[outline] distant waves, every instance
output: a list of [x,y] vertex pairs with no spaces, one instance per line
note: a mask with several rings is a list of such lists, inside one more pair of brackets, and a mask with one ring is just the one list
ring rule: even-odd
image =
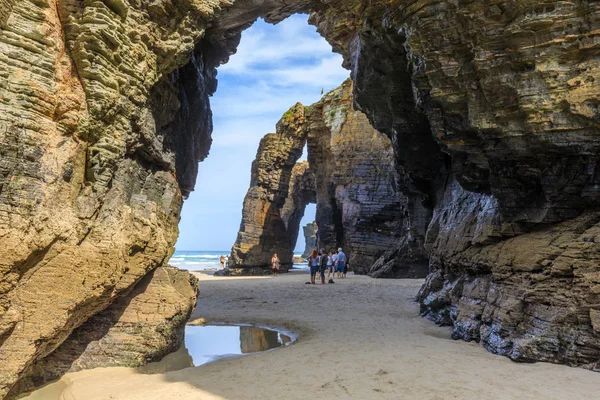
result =
[[[229,251],[181,251],[177,250],[168,263],[179,268],[194,271],[220,269],[220,257],[229,255]],[[304,269],[308,267],[304,264],[295,264],[293,268]],[[299,254],[294,256],[300,256]]]

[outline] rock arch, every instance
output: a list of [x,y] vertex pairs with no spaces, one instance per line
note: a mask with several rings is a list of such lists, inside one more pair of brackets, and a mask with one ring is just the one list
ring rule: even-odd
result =
[[[209,97],[216,89],[216,67],[234,51],[241,31],[261,15],[274,23],[295,12],[311,12],[311,22],[343,57],[355,83],[355,105],[392,141],[401,190],[406,196],[410,228],[403,240],[410,247],[424,237],[432,271],[419,297],[425,316],[453,327],[457,338],[481,340],[489,350],[521,360],[544,360],[596,368],[600,346],[598,268],[599,163],[598,4],[582,0],[541,5],[537,0],[487,2],[320,0],[258,1],[254,0],[161,2],[63,0],[29,1],[0,0],[0,158],[0,366],[0,396],[5,394],[34,361],[49,355],[77,327],[130,291],[137,282],[167,261],[173,250],[182,200],[193,188],[198,162],[208,155],[211,129]],[[384,255],[380,264],[393,267],[399,253]],[[36,294],[48,292],[55,298],[50,302]]]
[[[285,270],[291,265],[301,218],[308,203],[317,203],[316,220],[318,228],[318,246],[331,251],[343,245],[355,273],[370,273],[388,277],[425,277],[428,271],[423,234],[412,248],[404,247],[402,254],[412,263],[398,264],[393,268],[371,268],[375,261],[391,249],[399,249],[410,227],[410,220],[406,217],[408,201],[401,190],[391,140],[373,128],[364,114],[353,107],[352,80],[347,80],[338,88],[324,95],[320,101],[308,107],[297,104],[284,114],[277,126],[277,134],[267,134],[261,141],[252,169],[252,179],[243,206],[242,221],[236,242],[233,246],[231,273],[265,273],[273,253],[278,253]],[[301,150],[306,144],[308,161],[291,166],[299,159]]]

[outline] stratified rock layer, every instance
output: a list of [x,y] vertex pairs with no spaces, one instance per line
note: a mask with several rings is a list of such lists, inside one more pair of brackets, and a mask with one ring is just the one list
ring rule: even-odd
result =
[[261,140],[256,158],[252,165],[251,180],[250,187],[245,197],[242,214],[242,220],[236,241],[232,249],[230,261],[230,269],[242,269],[249,273],[262,273],[261,267],[271,266],[270,259],[275,253],[279,256],[282,269],[287,270],[291,265],[300,225],[307,204],[314,201],[314,179],[307,163],[296,163],[302,154],[306,139],[305,108],[300,104],[295,104],[277,124],[277,133],[267,135]]
[[[2,398],[30,365],[52,353],[77,327],[131,290],[140,279],[169,260],[177,237],[181,204],[196,176],[192,167],[209,152],[210,114],[202,113],[198,121],[190,120],[189,107],[199,102],[208,110],[207,94],[215,88],[201,49],[193,56],[187,90],[197,94],[197,82],[206,96],[194,99],[186,98],[180,84],[187,68],[172,74],[174,69],[187,63],[208,19],[213,17],[220,1],[163,2],[151,5],[125,1],[7,1],[0,2],[0,393]],[[179,130],[179,137],[168,134]],[[194,149],[184,154],[181,148]]]
[[[269,265],[271,254],[278,253],[284,265],[291,261],[301,219],[307,203],[316,202],[318,234],[309,251],[319,246],[333,251],[340,246],[344,247],[352,268],[356,273],[365,273],[384,252],[399,246],[409,227],[405,214],[407,202],[398,189],[394,155],[390,138],[373,129],[363,112],[354,110],[352,99],[352,82],[348,79],[341,87],[327,94],[317,103],[305,108],[298,104],[286,113],[278,125],[278,134],[268,134],[261,142],[252,171],[252,182],[244,203],[242,226],[232,252],[237,265],[244,267],[264,267]],[[414,257],[408,267],[385,270],[388,277],[425,277],[427,270],[424,257],[419,260]],[[308,150],[308,162],[297,163],[289,173],[291,163],[298,159],[306,142]]]
[[[341,245],[348,257],[350,268],[356,273],[364,274],[385,251],[397,247],[408,230],[408,221],[405,217],[407,208],[407,200],[398,189],[398,178],[392,144],[389,138],[375,130],[362,112],[353,109],[352,81],[347,80],[341,87],[325,95],[321,101],[311,106],[307,114],[308,132],[308,160],[315,174],[317,189],[317,211],[316,218],[319,229],[319,245],[333,251]],[[389,276],[424,277],[428,272],[423,261],[415,260],[412,270],[399,268]]]
[[16,393],[34,388],[56,379],[65,373],[98,367],[115,366],[126,366],[133,367],[159,360],[165,355],[177,350],[183,342],[185,326],[195,306],[198,289],[198,279],[188,272],[172,267],[160,267],[144,277],[128,295],[120,298],[103,311],[95,315],[78,328],[50,355],[34,363],[27,373],[12,390]]
[[[354,81],[354,101],[379,131],[390,137],[396,161],[399,189],[406,198],[408,225],[405,244],[417,251],[432,217],[428,243],[434,273],[443,283],[425,286],[421,298],[433,296],[464,273],[483,294],[491,283],[523,300],[527,293],[541,291],[552,282],[543,301],[536,295],[525,302],[533,307],[562,305],[566,295],[579,320],[558,318],[557,309],[538,320],[523,319],[512,335],[512,343],[534,331],[550,360],[580,364],[579,354],[596,352],[593,342],[579,343],[577,352],[559,353],[545,334],[560,330],[564,342],[578,342],[577,332],[597,329],[599,299],[590,282],[597,283],[598,265],[589,266],[588,279],[539,279],[535,271],[522,272],[523,279],[509,282],[493,272],[507,268],[499,259],[480,264],[486,268],[472,268],[472,261],[453,255],[502,247],[504,252],[517,251],[507,245],[522,235],[553,235],[557,229],[572,237],[573,246],[597,247],[597,240],[578,236],[577,222],[585,215],[597,215],[600,204],[599,139],[600,4],[596,1],[493,0],[488,2],[437,0],[410,1],[318,0],[237,0],[232,3],[209,0],[149,3],[129,1],[0,1],[0,289],[0,396],[4,395],[29,365],[52,352],[73,330],[128,291],[148,273],[167,262],[176,238],[181,201],[193,188],[198,161],[208,154],[211,128],[209,98],[216,88],[216,66],[234,52],[241,34],[259,15],[274,23],[296,12],[311,12],[311,22],[343,57]],[[473,230],[488,232],[497,220],[502,229],[471,241],[465,229],[439,231],[440,220],[461,221],[465,214],[473,213]],[[466,206],[445,204],[446,192],[457,183],[473,197]],[[570,266],[594,259],[589,253],[574,252]],[[522,303],[505,303],[502,312],[517,315]],[[487,341],[489,350],[502,352],[504,341]],[[478,338],[477,334],[462,335],[459,321],[450,319],[459,337]],[[448,302],[459,311],[467,306],[451,295]],[[497,331],[512,327],[505,318],[495,321]],[[397,256],[389,252],[379,261],[386,266]],[[430,317],[437,313],[436,307],[423,303]],[[493,212],[482,206],[496,201]]]
[[556,225],[549,229],[538,229],[525,233],[519,224],[505,222],[498,214],[498,201],[491,196],[483,196],[465,191],[454,179],[445,191],[442,206],[435,212],[427,238],[432,249],[431,262],[435,272],[429,276],[418,296],[424,316],[440,324],[453,326],[453,337],[480,341],[490,351],[507,356],[518,361],[532,361],[539,360],[577,365],[600,371],[600,332],[593,322],[599,310],[600,286],[598,278],[600,227],[600,215],[596,213],[585,213],[574,219]]

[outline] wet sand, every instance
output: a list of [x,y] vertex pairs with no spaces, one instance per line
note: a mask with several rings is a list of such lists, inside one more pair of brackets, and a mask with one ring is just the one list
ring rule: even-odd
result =
[[478,344],[451,340],[449,328],[440,328],[418,316],[418,305],[413,300],[422,280],[377,280],[353,275],[332,285],[304,285],[309,276],[304,272],[297,272],[273,278],[216,278],[199,273],[201,294],[193,318],[203,318],[208,322],[251,323],[289,330],[300,336],[296,344],[277,350],[219,361],[201,366],[163,374],[148,375],[129,368],[104,368],[69,374],[60,381],[34,393],[27,399],[66,400],[275,399],[512,399],[597,399],[600,392],[600,374],[580,369],[544,363],[520,364],[489,353]]

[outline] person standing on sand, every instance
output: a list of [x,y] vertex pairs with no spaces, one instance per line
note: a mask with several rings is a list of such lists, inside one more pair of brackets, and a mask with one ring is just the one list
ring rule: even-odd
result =
[[342,250],[342,248],[338,248],[338,254],[336,266],[336,271],[338,274],[338,278],[342,278],[343,275],[345,270],[345,266],[347,259],[345,254]]
[[349,260],[347,257],[345,261],[342,273],[342,279],[345,279],[346,277],[347,272],[349,267]]
[[277,277],[277,273],[279,272],[280,268],[280,259],[279,259],[277,254],[275,253],[271,259],[273,276],[276,277]]
[[317,271],[319,267],[317,250],[313,249],[310,258],[309,256],[308,264],[310,268],[311,279],[310,282],[311,284],[315,284],[315,278]]
[[228,268],[229,266],[229,255],[227,255],[224,260],[225,268]]
[[323,247],[320,251],[320,256],[319,261],[321,280],[321,284],[325,284],[325,272],[327,268],[327,262],[328,258]]
[[220,263],[221,269],[224,269],[225,258],[222,254],[220,258]]
[[328,283],[334,283],[333,278],[332,278],[335,274],[333,267],[333,263],[332,252],[330,252],[328,253],[327,262],[328,276],[327,277]]
[[[332,256],[333,273],[334,277],[337,271],[337,258],[338,256],[337,251],[334,251],[333,255]],[[339,276],[338,277],[339,279]]]

